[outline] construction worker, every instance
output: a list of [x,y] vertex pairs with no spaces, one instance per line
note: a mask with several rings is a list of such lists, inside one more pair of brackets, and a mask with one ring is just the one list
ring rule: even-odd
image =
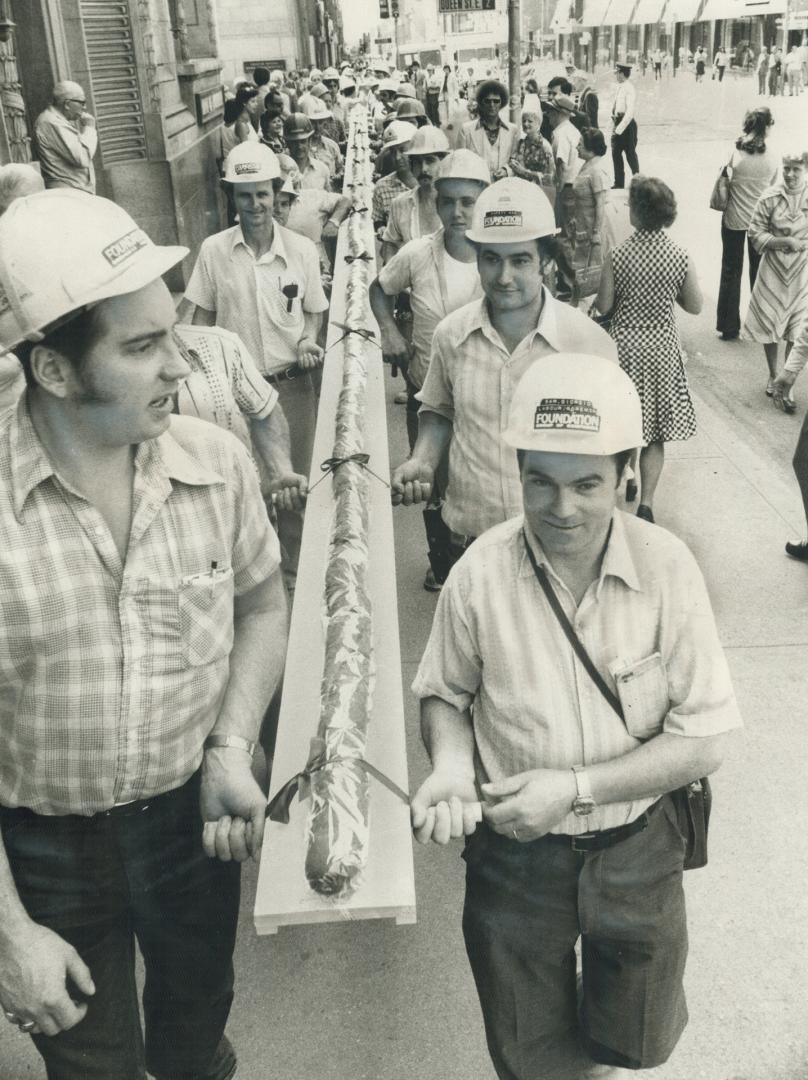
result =
[[430,125],[418,130],[407,146],[406,151],[411,171],[417,182],[416,187],[394,199],[390,206],[387,225],[382,236],[382,258],[385,263],[409,240],[434,232],[441,224],[436,212],[434,182],[442,159],[449,153],[448,140],[442,131]]

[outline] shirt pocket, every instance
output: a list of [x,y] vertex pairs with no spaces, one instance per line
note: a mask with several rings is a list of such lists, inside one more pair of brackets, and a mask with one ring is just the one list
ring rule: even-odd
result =
[[657,652],[641,660],[627,663],[619,659],[609,667],[616,684],[617,693],[623,708],[627,730],[633,737],[643,740],[649,739],[661,733],[664,721],[670,708],[670,700],[667,674],[661,655]]
[[192,666],[202,666],[227,657],[232,649],[234,638],[234,580],[232,567],[187,577],[180,584],[178,603],[181,642],[184,662]]

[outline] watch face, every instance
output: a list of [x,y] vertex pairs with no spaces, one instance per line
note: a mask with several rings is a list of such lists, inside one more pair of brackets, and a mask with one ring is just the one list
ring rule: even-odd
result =
[[596,805],[594,799],[595,798],[580,796],[573,802],[573,811],[576,816],[588,816],[594,810]]

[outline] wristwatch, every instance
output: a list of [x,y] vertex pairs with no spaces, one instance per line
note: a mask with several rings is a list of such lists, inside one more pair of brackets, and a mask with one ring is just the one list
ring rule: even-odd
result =
[[577,790],[577,795],[572,806],[572,810],[575,815],[581,817],[587,816],[593,812],[597,805],[592,794],[589,778],[584,765],[575,765],[573,769]]
[[211,734],[205,739],[204,748],[206,750],[214,748],[227,747],[237,748],[247,752],[252,757],[256,747],[256,743],[236,735],[223,735]]

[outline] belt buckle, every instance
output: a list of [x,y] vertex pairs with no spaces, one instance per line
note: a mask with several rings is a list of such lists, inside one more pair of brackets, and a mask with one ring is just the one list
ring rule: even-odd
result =
[[[571,840],[571,850],[575,852],[584,852],[592,850],[586,843],[588,841],[594,839],[598,834],[594,832],[585,833],[574,835]],[[579,842],[584,842],[584,846],[578,846]]]

